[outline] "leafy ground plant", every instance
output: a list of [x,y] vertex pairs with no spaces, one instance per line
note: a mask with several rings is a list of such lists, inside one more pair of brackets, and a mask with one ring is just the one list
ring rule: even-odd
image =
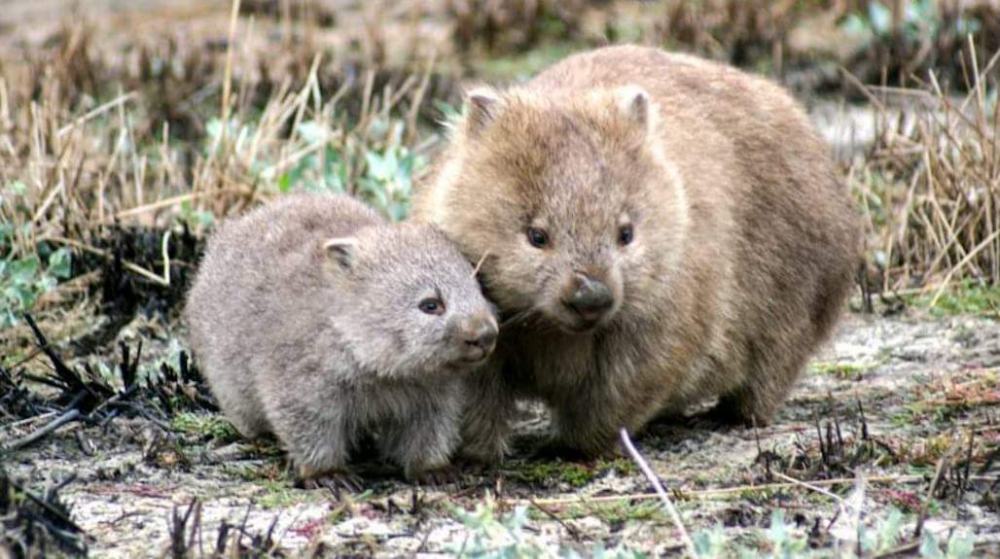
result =
[[[22,256],[8,255],[0,258],[0,302],[0,330],[19,324],[21,313],[32,310],[38,298],[56,286],[59,281],[69,278],[71,274],[71,251],[65,247],[52,250],[50,246],[42,244],[37,252]],[[9,225],[0,225],[0,247],[8,241],[10,233]]]

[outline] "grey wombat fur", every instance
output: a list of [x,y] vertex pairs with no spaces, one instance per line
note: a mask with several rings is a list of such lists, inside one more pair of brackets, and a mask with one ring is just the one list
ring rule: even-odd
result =
[[492,350],[497,328],[494,311],[482,295],[470,264],[443,235],[431,226],[410,224],[390,225],[369,208],[346,196],[289,196],[224,223],[212,237],[187,300],[185,316],[190,328],[190,342],[203,372],[226,415],[246,438],[272,431],[282,441],[304,479],[343,472],[351,448],[364,430],[375,429],[383,455],[402,465],[408,478],[446,466],[457,440],[462,403],[461,382]]

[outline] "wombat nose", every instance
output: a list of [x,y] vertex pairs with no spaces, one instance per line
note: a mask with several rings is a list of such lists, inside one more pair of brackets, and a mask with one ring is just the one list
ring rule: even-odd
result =
[[474,348],[487,352],[492,351],[498,336],[498,329],[494,320],[480,319],[473,321],[463,329],[463,340],[470,348]]
[[592,322],[597,320],[613,307],[614,301],[613,295],[609,287],[604,283],[582,274],[578,274],[576,278],[578,286],[566,304],[585,320]]

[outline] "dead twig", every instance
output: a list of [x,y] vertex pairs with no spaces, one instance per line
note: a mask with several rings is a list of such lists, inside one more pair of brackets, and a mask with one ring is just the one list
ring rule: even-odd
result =
[[2,448],[2,452],[5,454],[13,452],[30,445],[50,434],[60,427],[79,418],[82,415],[79,409],[74,408],[67,411],[51,422],[26,436],[16,440]]
[[693,542],[683,524],[679,515],[670,498],[657,477],[643,457],[639,453],[634,446],[630,438],[626,429],[623,427],[620,431],[620,437],[627,450],[633,459],[656,490],[656,494],[663,503],[676,527],[680,532],[682,540],[686,547],[689,555],[696,558],[699,556]]

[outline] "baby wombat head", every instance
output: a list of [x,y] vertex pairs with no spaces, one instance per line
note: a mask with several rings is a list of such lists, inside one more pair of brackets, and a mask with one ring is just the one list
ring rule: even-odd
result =
[[656,109],[645,90],[630,86],[590,92],[540,95],[527,91],[496,92],[482,88],[468,93],[468,117],[456,128],[455,155],[442,169],[431,196],[432,220],[441,226],[473,261],[486,255],[481,278],[488,292],[504,312],[521,312],[541,318],[568,332],[588,332],[628,313],[654,312],[648,295],[663,292],[672,264],[680,253],[687,217],[684,193],[676,171],[662,152]]
[[360,363],[381,376],[402,376],[470,369],[482,363],[493,350],[498,333],[495,311],[483,295],[471,265],[451,242],[437,229],[428,225],[401,224],[393,226],[374,226],[360,229],[354,237],[326,240],[320,249],[324,262],[325,274],[340,301],[334,324]]

